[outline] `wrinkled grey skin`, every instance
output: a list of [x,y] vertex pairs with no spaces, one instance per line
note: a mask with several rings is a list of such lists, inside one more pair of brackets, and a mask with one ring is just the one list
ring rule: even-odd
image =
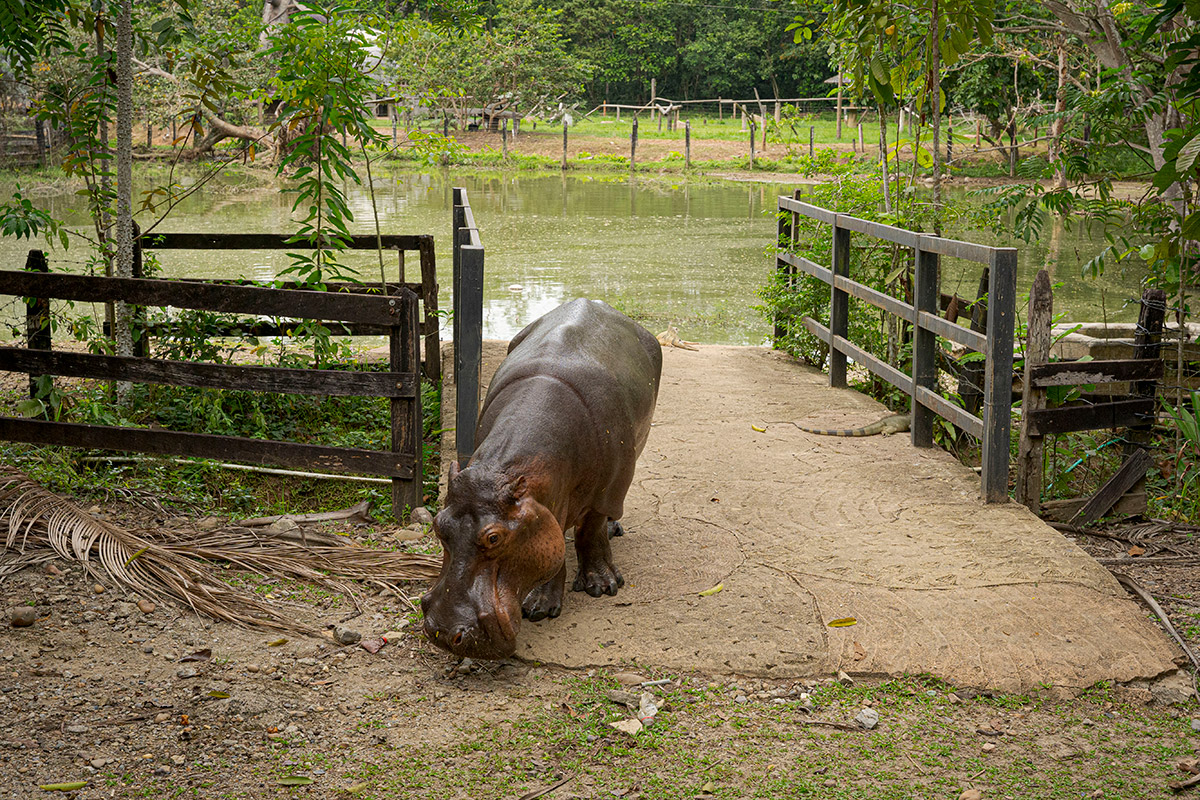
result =
[[523,329],[510,343],[508,354],[491,383],[480,414],[474,454],[467,467],[451,466],[446,504],[433,523],[445,551],[439,580],[421,600],[426,634],[434,643],[460,657],[499,659],[513,654],[522,615],[534,621],[560,615],[565,586],[565,532],[574,527],[579,569],[572,588],[594,596],[615,595],[624,580],[612,561],[608,536],[621,533],[618,523],[637,459],[646,443],[658,391],[662,358],[659,342],[647,331],[603,302],[578,299],[559,307]]

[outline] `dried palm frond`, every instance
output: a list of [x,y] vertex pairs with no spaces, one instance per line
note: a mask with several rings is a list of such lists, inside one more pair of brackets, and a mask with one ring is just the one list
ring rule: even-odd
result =
[[253,594],[230,587],[205,567],[204,562],[218,560],[257,572],[280,575],[319,584],[354,596],[340,579],[365,581],[400,594],[394,582],[434,577],[440,560],[429,555],[369,550],[340,537],[310,537],[320,545],[308,548],[284,536],[276,537],[243,529],[207,531],[187,534],[143,531],[141,536],[90,515],[70,501],[45,489],[11,466],[0,467],[0,578],[22,567],[58,556],[79,562],[98,581],[106,577],[138,593],[160,601],[171,598],[198,613],[246,627],[316,635],[316,629],[298,623],[290,613]]

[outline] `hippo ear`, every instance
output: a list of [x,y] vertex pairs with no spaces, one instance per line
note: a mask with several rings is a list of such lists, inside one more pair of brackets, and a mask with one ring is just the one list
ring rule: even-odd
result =
[[505,497],[509,503],[515,504],[528,493],[527,481],[525,476],[521,475],[512,480],[505,485],[503,491]]

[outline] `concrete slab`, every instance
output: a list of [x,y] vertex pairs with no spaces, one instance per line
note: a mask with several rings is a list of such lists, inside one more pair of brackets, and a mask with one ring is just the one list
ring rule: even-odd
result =
[[[1176,649],[1103,567],[1021,505],[983,505],[977,476],[942,450],[915,450],[906,436],[839,438],[803,433],[791,421],[837,429],[871,422],[888,412],[876,402],[853,391],[828,389],[826,376],[765,348],[703,346],[696,352],[665,348],[664,371],[655,424],[626,504],[626,536],[613,541],[614,558],[628,583],[615,599],[570,593],[560,619],[522,625],[518,656],[573,667],[638,663],[668,668],[783,677],[826,676],[841,670],[860,675],[932,674],[955,685],[1016,691],[1052,686],[1074,692],[1101,681],[1152,678],[1175,670]],[[490,377],[503,355],[503,343],[486,343],[484,375]],[[833,629],[827,623],[850,616],[858,623]],[[720,582],[725,588],[711,597],[698,594]]]

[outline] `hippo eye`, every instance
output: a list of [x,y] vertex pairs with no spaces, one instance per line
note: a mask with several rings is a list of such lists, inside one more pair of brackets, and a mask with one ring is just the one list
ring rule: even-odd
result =
[[494,545],[498,544],[500,538],[499,533],[493,532],[487,536],[487,541],[489,545]]

